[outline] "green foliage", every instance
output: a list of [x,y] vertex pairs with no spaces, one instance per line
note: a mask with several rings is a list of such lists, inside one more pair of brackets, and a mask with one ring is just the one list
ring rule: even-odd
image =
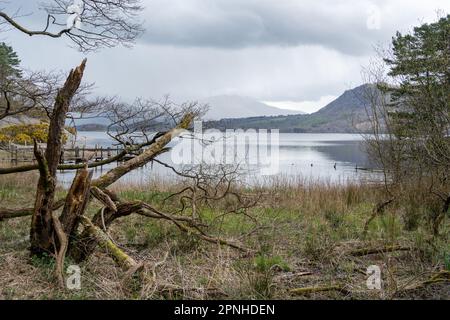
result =
[[271,299],[273,292],[273,276],[272,272],[264,272],[262,273],[259,272],[255,273],[248,273],[248,278],[249,286],[251,290],[250,295],[254,295],[255,299]]
[[328,226],[319,222],[311,221],[311,225],[306,229],[305,236],[300,239],[302,248],[302,252],[307,256],[313,259],[320,261],[327,261],[331,253],[335,246],[335,242],[333,238],[333,234]]
[[[389,114],[387,121],[391,137],[379,148],[382,152],[380,156],[385,170],[389,174],[394,186],[398,187],[397,202],[399,197],[405,197],[408,202],[403,217],[406,229],[415,230],[421,222],[428,220],[434,235],[439,234],[439,226],[442,222],[442,211],[450,190],[450,172],[448,168],[448,160],[450,156],[450,141],[449,137],[450,123],[450,14],[433,23],[425,24],[414,28],[412,32],[405,34],[398,32],[392,39],[392,54],[384,60],[389,68],[390,83],[398,84],[393,86],[383,84],[380,89],[390,94],[391,100],[388,106]],[[419,210],[418,202],[426,204],[427,210]],[[421,219],[424,214],[428,219]],[[412,188],[415,184],[418,188]],[[394,228],[392,234],[396,233]]]
[[344,218],[343,214],[340,213],[335,211],[336,210],[325,210],[324,215],[325,218],[328,222],[330,226],[333,230],[335,230],[342,226],[344,223]]
[[20,58],[19,60],[17,53],[13,49],[13,48],[9,46],[4,43],[0,43],[0,76],[3,78],[9,76],[20,76],[21,72],[19,68],[20,62]]
[[274,289],[274,271],[270,263],[266,260],[267,258],[263,256],[258,256],[253,262],[245,260],[236,261],[235,266],[236,270],[239,270],[240,276],[242,279],[240,291],[242,298],[261,299],[269,299],[272,297]]
[[249,292],[247,294],[256,299],[268,299],[272,298],[274,289],[274,274],[279,271],[287,272],[291,270],[287,262],[281,256],[274,256],[267,254],[260,254],[253,259],[253,263],[251,267],[245,262],[239,266],[248,283],[248,288]]
[[0,201],[5,201],[11,199],[12,199],[17,196],[17,192],[16,190],[11,188],[12,189],[7,188],[4,188],[0,189]]
[[55,264],[55,260],[52,256],[45,254],[41,255],[43,256],[31,256],[31,264],[42,272],[42,275],[48,279],[52,279],[54,276]]
[[267,272],[271,270],[276,267],[282,270],[283,271],[290,271],[290,268],[288,264],[279,256],[272,256],[258,255],[254,260],[254,265],[257,271],[262,272]]
[[393,103],[396,111],[390,115],[396,126],[394,133],[401,139],[437,135],[444,135],[449,126],[450,104],[450,14],[435,23],[425,24],[415,28],[411,34],[402,35],[399,31],[393,39],[393,57],[384,60],[390,68],[389,75],[400,81],[400,87],[388,89],[392,91]]
[[445,270],[450,271],[450,252],[446,252],[445,256],[444,257],[444,264]]
[[390,75],[395,77],[398,76],[405,76],[403,83],[403,90],[407,90],[411,85],[424,85],[423,80],[427,79],[427,84],[433,83],[442,85],[449,82],[448,78],[449,72],[448,68],[449,64],[448,58],[450,49],[449,47],[450,31],[450,15],[444,18],[441,18],[438,22],[430,24],[425,24],[415,28],[412,34],[402,35],[399,31],[393,39],[393,43],[394,59],[384,59],[391,67]]

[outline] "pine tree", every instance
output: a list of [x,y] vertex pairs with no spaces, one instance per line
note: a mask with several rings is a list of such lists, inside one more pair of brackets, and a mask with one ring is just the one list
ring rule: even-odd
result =
[[[412,151],[419,151],[413,156],[423,161],[431,160],[435,163],[447,163],[450,156],[450,143],[448,138],[450,133],[450,14],[434,23],[424,24],[415,28],[411,34],[405,34],[397,33],[393,40],[393,57],[384,60],[390,67],[389,75],[397,81],[398,87],[392,90],[394,111],[392,115],[396,129],[395,133],[401,139],[412,141]],[[418,141],[424,148],[417,149]]]
[[20,60],[17,54],[13,49],[13,48],[9,46],[4,43],[0,43],[0,74],[2,78],[11,76],[20,77],[21,73],[19,68],[20,64]]

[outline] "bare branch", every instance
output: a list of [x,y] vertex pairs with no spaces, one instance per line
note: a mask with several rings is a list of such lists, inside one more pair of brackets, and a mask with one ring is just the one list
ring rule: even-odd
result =
[[143,10],[139,0],[125,0],[115,1],[93,0],[82,0],[79,17],[81,25],[69,23],[72,15],[77,13],[70,11],[73,0],[49,0],[39,7],[47,12],[47,16],[44,22],[44,26],[42,30],[31,30],[18,22],[19,18],[17,13],[12,16],[4,11],[0,11],[0,17],[5,23],[19,31],[30,36],[41,36],[53,38],[67,37],[79,50],[84,52],[97,50],[105,47],[109,48],[121,44],[127,46],[133,44],[135,40],[142,32],[142,23],[138,18],[138,14]]

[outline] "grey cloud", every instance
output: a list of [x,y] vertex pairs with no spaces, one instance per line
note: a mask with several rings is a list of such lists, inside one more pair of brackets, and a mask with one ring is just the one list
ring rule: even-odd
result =
[[281,0],[277,1],[261,0],[218,0],[214,1],[194,0],[154,0],[148,2],[146,11],[147,31],[143,40],[149,43],[182,46],[229,48],[233,49],[254,46],[282,46],[319,45],[334,49],[347,54],[358,55],[370,52],[373,43],[386,38],[386,30],[368,30],[367,23],[372,5],[371,1],[351,0],[344,1],[328,0],[320,1],[302,0]]
[[[378,40],[386,44],[397,29],[404,30],[422,22],[418,19],[425,17],[425,21],[433,21],[436,17],[435,9],[443,7],[450,12],[450,0],[376,0],[295,0],[142,0],[147,7],[143,15],[146,21],[147,30],[142,39],[132,49],[116,48],[89,54],[85,81],[96,82],[96,94],[118,95],[129,101],[137,97],[149,97],[158,98],[165,94],[169,94],[178,100],[191,99],[195,100],[214,95],[231,94],[243,95],[266,101],[318,101],[322,96],[337,95],[361,82],[360,67],[366,65],[372,53],[371,46]],[[17,32],[0,33],[0,40],[4,39],[17,50],[24,66],[33,69],[68,70],[80,62],[84,55],[68,47],[69,40],[26,36]],[[366,28],[365,16],[372,3],[376,3],[382,12],[381,30],[370,30]],[[10,7],[22,5],[22,12],[32,12],[32,6],[38,1],[24,0],[10,0]],[[26,25],[42,26],[42,21],[37,15],[23,17],[21,21]]]
[[[419,0],[258,0],[141,0],[146,9],[142,16],[145,20],[146,31],[139,42],[154,45],[167,45],[179,47],[204,47],[226,49],[238,49],[250,47],[274,46],[281,47],[293,47],[301,45],[312,45],[321,46],[354,56],[367,54],[372,52],[373,45],[379,42],[386,43],[396,30],[411,26],[414,21],[418,23],[420,19],[439,8],[450,10],[449,0],[430,0],[426,2]],[[21,7],[21,13],[35,13],[21,19],[36,27],[44,25],[43,12],[35,10],[38,3],[52,2],[52,0],[41,1],[19,0],[8,1],[4,4],[0,1],[0,7],[5,7],[12,12]],[[375,15],[379,22],[379,28],[367,28],[367,22]]]

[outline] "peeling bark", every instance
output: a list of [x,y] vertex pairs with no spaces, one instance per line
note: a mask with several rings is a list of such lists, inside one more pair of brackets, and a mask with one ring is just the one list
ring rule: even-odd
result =
[[56,245],[54,239],[54,225],[52,215],[55,192],[56,180],[56,174],[62,147],[62,137],[64,129],[66,116],[72,99],[78,89],[82,79],[85,67],[86,59],[81,64],[81,65],[71,71],[64,85],[58,92],[51,117],[45,154],[45,157],[35,144],[35,155],[38,162],[40,174],[31,226],[30,235],[31,245],[30,250],[32,255],[40,255],[46,253],[55,254]]
[[80,217],[84,214],[89,200],[89,196],[90,184],[92,176],[92,172],[88,172],[86,167],[83,169],[78,171],[76,176],[73,181],[70,189],[67,195],[65,205],[59,219],[62,225],[63,230],[69,239],[69,244],[74,237],[80,221]]

